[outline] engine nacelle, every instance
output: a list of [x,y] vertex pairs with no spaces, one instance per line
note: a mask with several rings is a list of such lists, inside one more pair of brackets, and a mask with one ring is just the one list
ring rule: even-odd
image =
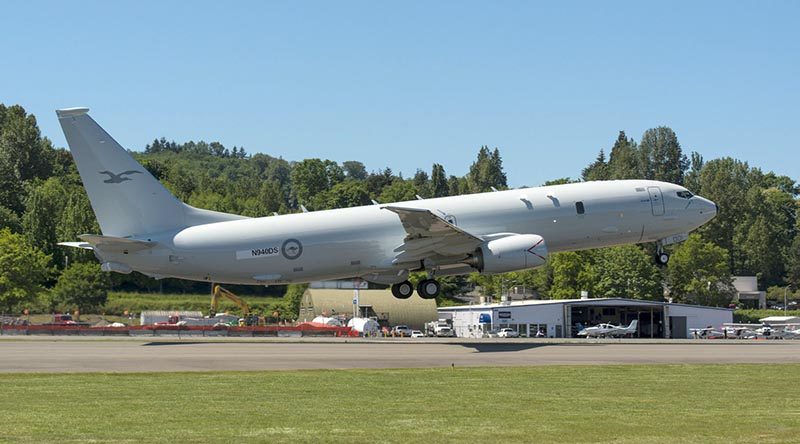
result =
[[545,264],[548,253],[544,239],[540,235],[526,234],[513,235],[489,241],[478,248],[467,263],[482,273],[493,274],[534,268]]

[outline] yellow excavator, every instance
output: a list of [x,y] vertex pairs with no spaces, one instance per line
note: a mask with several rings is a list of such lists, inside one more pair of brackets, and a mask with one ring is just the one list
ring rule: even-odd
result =
[[250,313],[250,308],[247,303],[232,292],[217,284],[212,284],[212,291],[211,306],[210,308],[209,317],[214,317],[217,313],[220,299],[224,297],[228,299],[241,309],[242,313],[242,318],[239,322],[239,326],[251,326],[264,325],[263,319],[256,315]]

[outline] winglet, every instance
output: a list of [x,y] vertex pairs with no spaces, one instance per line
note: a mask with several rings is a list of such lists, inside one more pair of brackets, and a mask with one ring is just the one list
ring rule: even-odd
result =
[[65,108],[56,110],[57,115],[59,118],[63,118],[83,115],[88,113],[89,108],[85,107],[75,107],[71,108]]

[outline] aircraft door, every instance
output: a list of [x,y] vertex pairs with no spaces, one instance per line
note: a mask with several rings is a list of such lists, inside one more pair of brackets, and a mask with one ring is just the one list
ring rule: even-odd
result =
[[655,216],[662,216],[664,213],[664,204],[660,188],[656,186],[648,187],[648,189],[652,210],[652,214]]

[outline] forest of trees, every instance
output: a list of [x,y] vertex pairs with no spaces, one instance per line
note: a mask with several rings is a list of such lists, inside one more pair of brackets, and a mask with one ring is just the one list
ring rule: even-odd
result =
[[[798,187],[793,179],[749,166],[747,162],[730,158],[705,160],[697,151],[685,154],[674,131],[666,126],[646,130],[639,142],[621,132],[608,150],[602,148],[594,161],[583,169],[580,178],[555,178],[547,184],[578,181],[647,178],[677,183],[720,204],[719,215],[685,242],[673,247],[671,263],[663,269],[655,266],[652,259],[653,245],[625,246],[597,250],[553,254],[544,268],[501,275],[444,278],[443,288],[452,294],[471,281],[478,284],[489,294],[495,295],[513,286],[524,286],[550,298],[572,298],[584,290],[593,295],[661,299],[666,287],[674,300],[724,306],[730,301],[732,275],[757,275],[762,287],[800,286],[800,240],[796,215]],[[69,151],[55,146],[40,134],[35,118],[18,105],[0,106],[0,312],[78,307],[84,311],[102,307],[107,288],[173,292],[206,292],[207,284],[168,279],[159,282],[136,273],[126,275],[101,273],[92,253],[59,247],[57,241],[74,241],[79,234],[100,232]],[[318,158],[290,161],[260,153],[249,155],[242,146],[229,149],[218,142],[174,142],[160,137],[133,155],[177,197],[194,206],[255,217],[301,211],[301,205],[311,210],[338,208],[414,199],[416,195],[427,197],[448,196],[508,188],[499,149],[481,146],[466,176],[448,175],[443,165],[437,163],[406,178],[387,168],[370,171],[359,160],[341,162]],[[253,287],[240,291],[281,292],[285,289]]]

